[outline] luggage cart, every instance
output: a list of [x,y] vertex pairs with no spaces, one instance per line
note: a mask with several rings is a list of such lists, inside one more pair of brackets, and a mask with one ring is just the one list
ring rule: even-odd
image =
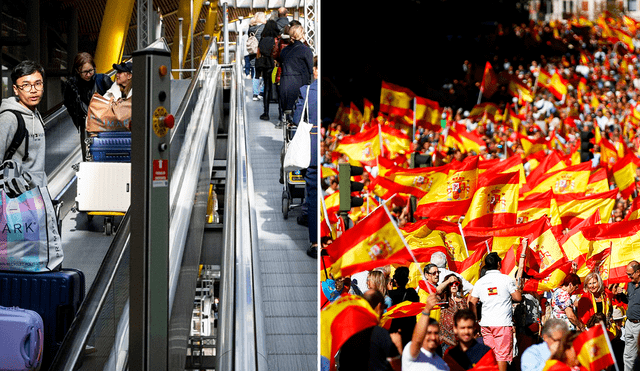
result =
[[77,193],[74,211],[79,212],[86,212],[87,219],[90,223],[95,215],[104,217],[104,233],[109,236],[116,230],[116,218],[124,216],[130,205],[131,169],[130,158],[131,146],[131,132],[102,132],[87,139],[88,151],[87,161],[82,162],[73,168],[77,171]]
[[[300,207],[304,204],[305,194],[305,182],[304,177],[306,170],[303,169],[283,174],[284,179],[283,183],[282,202],[282,211],[284,219],[287,219],[289,211],[295,208]],[[284,156],[289,143],[294,137],[297,127],[292,121],[292,111],[284,111],[285,123],[283,126],[283,131],[284,143],[281,154],[281,172],[285,172],[282,167]],[[300,203],[293,203],[297,198]]]

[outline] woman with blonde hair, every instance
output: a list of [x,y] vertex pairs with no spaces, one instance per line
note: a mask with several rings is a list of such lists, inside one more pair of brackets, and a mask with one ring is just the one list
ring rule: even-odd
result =
[[281,50],[279,58],[279,63],[281,66],[281,73],[279,93],[279,101],[281,112],[292,111],[299,94],[299,90],[302,86],[310,84],[313,80],[313,54],[310,48],[303,43],[304,37],[304,31],[301,25],[295,25],[290,27],[288,33],[291,39],[291,44]]
[[369,289],[373,289],[380,292],[384,297],[387,308],[392,305],[392,301],[388,293],[387,286],[388,282],[388,278],[386,274],[381,270],[373,270],[368,273],[367,280],[367,286]]
[[612,299],[611,293],[606,289],[602,279],[598,272],[590,272],[585,278],[583,286],[583,293],[580,299],[577,303],[577,315],[581,322],[586,323],[595,313],[601,313],[605,315],[608,321],[610,321],[613,310]]

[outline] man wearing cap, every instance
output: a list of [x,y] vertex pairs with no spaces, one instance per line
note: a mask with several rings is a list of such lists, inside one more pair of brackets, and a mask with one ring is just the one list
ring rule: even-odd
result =
[[627,285],[628,303],[627,313],[627,318],[624,329],[625,329],[624,339],[625,343],[624,352],[624,371],[629,371],[633,370],[634,362],[637,356],[638,346],[638,337],[640,330],[640,263],[634,260],[629,263],[626,267],[626,273],[630,281]]
[[113,64],[113,69],[116,70],[115,84],[113,84],[109,90],[105,93],[104,97],[108,99],[112,97],[116,100],[120,98],[130,98],[132,94],[132,62],[123,62],[119,64]]

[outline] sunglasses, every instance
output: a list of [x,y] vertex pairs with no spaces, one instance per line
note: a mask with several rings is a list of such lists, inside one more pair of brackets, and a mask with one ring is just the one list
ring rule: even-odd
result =
[[451,286],[456,286],[454,287],[460,286],[460,283],[456,282],[451,283]]

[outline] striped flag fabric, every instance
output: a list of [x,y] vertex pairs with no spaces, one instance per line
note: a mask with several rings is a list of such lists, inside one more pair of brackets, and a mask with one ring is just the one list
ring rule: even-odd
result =
[[392,319],[409,317],[416,316],[422,312],[426,305],[426,303],[406,301],[402,302],[392,306],[383,314],[380,322],[380,326],[388,330],[390,327]]
[[613,177],[619,189],[623,199],[628,199],[636,190],[635,178],[639,160],[633,153],[629,153],[619,160],[612,166]]
[[567,93],[568,89],[567,84],[568,86],[568,81],[563,78],[559,75],[557,70],[551,78],[547,89],[559,100],[563,99],[563,98]]
[[574,340],[573,345],[577,358],[581,365],[591,371],[597,371],[606,369],[616,363],[615,359],[604,324],[600,323],[579,334]]
[[478,168],[478,157],[473,155],[473,158],[468,158],[462,163],[460,168],[450,171],[446,181],[437,187],[432,188],[430,192],[418,201],[415,213],[416,216],[425,217],[444,217],[454,215],[461,215],[466,211],[477,188]]
[[537,80],[537,85],[543,87],[548,87],[551,82],[552,75],[545,69],[541,67]]
[[550,144],[550,140],[548,140],[544,137],[532,138],[526,135],[520,134],[522,133],[517,133],[517,136],[523,148],[525,157],[530,155],[544,150],[549,148]]
[[605,192],[609,190],[609,184],[607,172],[606,168],[600,167],[591,173],[587,187],[585,191],[585,196]]
[[577,267],[576,274],[582,278],[584,278],[590,271],[587,266],[586,262],[590,252],[590,242],[583,236],[582,229],[594,225],[600,224],[600,214],[597,209],[593,214],[593,215],[579,223],[567,233],[560,238],[559,242],[568,259],[575,262]]
[[381,141],[379,135],[379,129],[377,126],[353,135],[347,135],[340,140],[334,151],[340,153],[344,154],[348,157],[350,165],[359,166],[363,165],[372,166],[376,165],[377,158],[381,153]]
[[480,271],[484,261],[484,259],[488,253],[487,249],[480,247],[475,249],[468,258],[457,264],[457,272],[461,274],[466,280],[473,284],[477,282],[480,277]]
[[335,355],[342,345],[352,336],[363,330],[378,324],[378,315],[363,297],[356,295],[346,295],[339,298],[325,307],[321,312],[321,361],[323,365],[322,369],[328,369],[335,370],[336,366],[334,360]]
[[490,63],[487,61],[485,65],[482,82],[480,88],[482,96],[489,98],[497,91],[498,85],[498,80],[497,76]]
[[639,219],[640,213],[640,198],[634,198],[630,207],[624,220],[629,221]]
[[564,195],[555,195],[562,223],[564,227],[571,229],[579,223],[592,215],[598,209],[603,223],[608,223],[615,204],[618,188],[606,192],[579,197],[570,194]]
[[423,97],[415,96],[415,111],[416,125],[419,127],[425,127],[429,129],[434,128],[439,128],[441,119],[442,109],[437,101],[434,101]]
[[527,102],[533,102],[533,95],[531,91],[528,86],[515,76],[511,76],[511,79],[509,80],[508,91],[513,97],[519,98]]
[[382,81],[379,112],[388,114],[390,116],[404,116],[411,107],[415,94],[410,89],[384,81]]
[[565,260],[560,261],[542,273],[538,275],[538,277],[529,279],[525,283],[523,290],[526,291],[542,293],[543,292],[555,289],[561,285],[565,278],[571,271],[573,262],[569,261]]
[[462,224],[463,227],[492,227],[516,224],[518,205],[518,198],[520,185],[519,180],[520,172],[512,172],[498,174],[486,173],[479,175],[478,187],[473,197]]
[[582,232],[585,238],[591,242],[591,255],[595,255],[600,252],[610,249],[610,253],[602,262],[600,266],[600,273],[603,280],[607,284],[624,282],[628,282],[628,278],[626,274],[626,265],[631,261],[636,259],[640,254],[640,220],[634,220],[632,221],[623,221],[612,223],[600,224],[584,228]]
[[331,267],[334,277],[350,276],[354,273],[372,269],[387,264],[392,260],[394,254],[405,249],[405,244],[387,209],[382,205],[376,209],[354,226],[346,231],[326,249],[334,263]]
[[570,166],[558,171],[544,174],[537,179],[533,184],[528,183],[520,190],[524,196],[528,196],[532,194],[545,192],[551,189],[555,195],[564,194],[572,194],[579,193],[583,195],[586,190],[589,181],[591,169],[591,162],[586,162],[576,165]]
[[370,123],[373,118],[374,104],[367,99],[363,97],[363,102],[364,106],[362,122],[365,123]]

